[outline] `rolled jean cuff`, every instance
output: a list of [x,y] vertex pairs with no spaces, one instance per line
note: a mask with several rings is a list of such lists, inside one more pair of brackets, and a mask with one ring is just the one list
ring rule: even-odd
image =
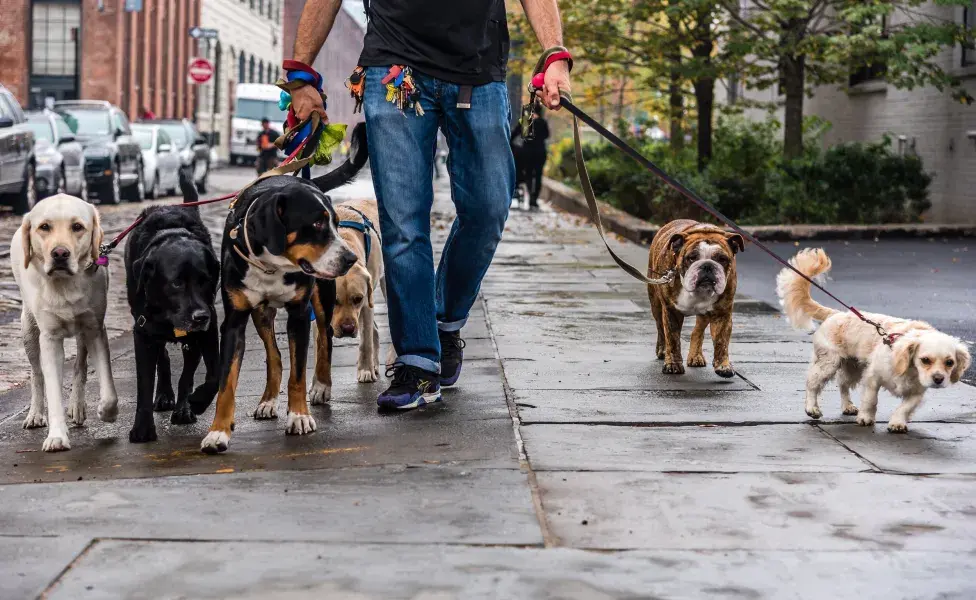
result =
[[432,373],[440,374],[441,369],[439,363],[426,358],[414,355],[407,355],[403,356],[398,356],[396,360],[396,364],[402,364],[419,368]]
[[439,331],[450,332],[456,332],[461,330],[466,323],[467,317],[458,321],[450,322],[438,322],[437,325]]

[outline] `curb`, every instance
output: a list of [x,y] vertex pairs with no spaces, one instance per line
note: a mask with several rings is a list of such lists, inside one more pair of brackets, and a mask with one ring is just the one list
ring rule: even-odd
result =
[[[788,225],[744,226],[744,230],[763,241],[830,240],[862,240],[927,238],[936,237],[976,237],[976,224],[885,224],[881,225]],[[600,210],[605,229],[638,244],[650,245],[659,227],[598,200]],[[589,218],[589,211],[582,193],[564,184],[545,177],[540,197],[562,211]]]

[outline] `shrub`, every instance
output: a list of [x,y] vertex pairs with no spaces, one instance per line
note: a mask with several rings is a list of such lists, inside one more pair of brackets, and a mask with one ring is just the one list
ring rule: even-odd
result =
[[[887,137],[876,143],[846,143],[821,151],[819,139],[827,127],[824,121],[809,118],[806,128],[804,156],[790,161],[783,159],[777,121],[771,119],[761,123],[726,117],[718,120],[715,130],[713,157],[704,173],[697,173],[694,151],[688,150],[675,154],[666,143],[629,140],[649,159],[733,219],[743,224],[842,224],[917,222],[930,205],[927,194],[931,180],[918,157],[897,155],[891,151],[891,140]],[[584,144],[584,157],[597,196],[638,217],[661,223],[676,218],[706,218],[689,201],[606,142]],[[578,185],[572,138],[552,145],[550,175],[571,185]]]

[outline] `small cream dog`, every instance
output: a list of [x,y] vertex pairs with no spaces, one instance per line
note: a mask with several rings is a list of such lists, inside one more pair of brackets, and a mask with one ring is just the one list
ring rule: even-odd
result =
[[[777,277],[777,292],[789,321],[796,329],[815,330],[813,359],[807,373],[805,411],[811,418],[820,419],[819,396],[825,384],[838,374],[843,415],[857,415],[858,425],[871,426],[875,421],[879,389],[883,387],[902,401],[889,419],[888,432],[907,433],[909,420],[920,404],[926,389],[947,387],[959,381],[971,362],[970,354],[963,343],[923,322],[906,320],[878,314],[864,314],[867,318],[880,324],[895,340],[889,348],[874,327],[862,321],[850,312],[839,312],[823,306],[812,299],[808,282],[789,269],[783,269]],[[828,273],[832,263],[822,249],[808,249],[800,252],[789,262],[801,272],[811,278]],[[849,391],[864,379],[860,410],[851,401]],[[814,321],[821,321],[819,328],[815,328]]]
[[107,268],[95,266],[103,234],[97,209],[78,198],[59,193],[40,202],[26,215],[11,242],[10,258],[14,277],[19,287],[23,303],[22,326],[25,349],[32,368],[32,393],[29,411],[23,424],[24,428],[50,427],[42,447],[44,451],[69,450],[70,446],[62,401],[62,377],[64,362],[64,338],[77,337],[77,356],[67,417],[78,426],[86,420],[85,393],[88,352],[92,354],[96,365],[100,387],[99,418],[107,422],[115,421],[117,414],[117,396],[110,363],[107,334],[104,324],[109,280]]

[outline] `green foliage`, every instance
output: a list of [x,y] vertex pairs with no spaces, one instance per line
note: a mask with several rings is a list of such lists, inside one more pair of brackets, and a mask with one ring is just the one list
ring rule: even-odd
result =
[[[778,122],[750,123],[742,118],[720,118],[716,126],[714,156],[705,173],[697,173],[694,153],[686,150],[675,155],[665,143],[628,140],[657,165],[715,205],[722,213],[743,224],[851,224],[916,222],[929,207],[928,190],[932,178],[924,170],[921,160],[914,156],[900,156],[892,152],[889,137],[875,144],[849,143],[821,151],[819,139],[825,127],[822,121],[811,119],[804,125],[807,132],[802,156],[793,160],[783,159]],[[584,155],[596,195],[622,210],[660,224],[675,218],[708,219],[689,202],[607,143],[584,144]],[[553,144],[550,174],[576,187],[578,183],[572,139]]]

